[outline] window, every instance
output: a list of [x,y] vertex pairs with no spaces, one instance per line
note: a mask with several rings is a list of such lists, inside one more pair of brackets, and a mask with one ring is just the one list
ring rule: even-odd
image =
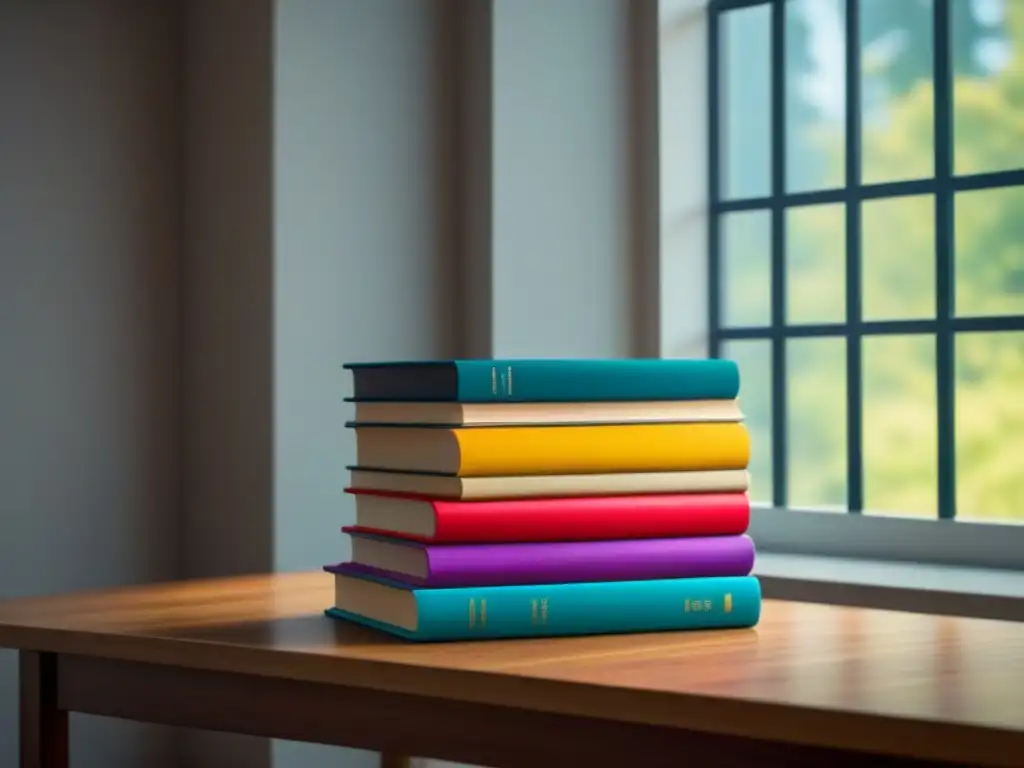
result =
[[845,512],[865,517],[941,518],[998,525],[1000,531],[1024,523],[1024,1],[993,0],[711,0],[707,15],[709,130],[708,313],[710,354],[736,359],[742,368],[743,401],[753,439],[751,498],[779,507]]

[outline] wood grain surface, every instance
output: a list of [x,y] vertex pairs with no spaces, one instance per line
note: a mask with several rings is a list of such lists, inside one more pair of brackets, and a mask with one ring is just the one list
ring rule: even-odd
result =
[[0,647],[161,664],[363,688],[476,703],[824,747],[868,750],[883,754],[996,765],[1024,765],[1024,624],[785,602],[765,601],[761,625],[751,630],[412,645],[366,629],[325,619],[321,611],[332,602],[333,581],[326,573],[272,575],[168,584],[0,603]]

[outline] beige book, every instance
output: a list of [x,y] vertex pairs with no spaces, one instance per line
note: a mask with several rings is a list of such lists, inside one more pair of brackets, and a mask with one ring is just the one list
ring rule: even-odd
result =
[[463,426],[554,425],[644,423],[726,422],[744,420],[737,399],[716,400],[558,403],[533,403],[373,402],[356,402],[354,425],[384,424]]
[[379,622],[398,627],[408,632],[416,633],[419,623],[419,604],[413,591],[409,589],[401,588],[343,574],[335,574],[335,608]]
[[459,477],[425,474],[378,471],[354,468],[351,472],[351,484],[354,489],[423,495],[429,497],[467,500],[483,500],[487,499],[625,495],[651,493],[744,492],[749,488],[749,473],[745,470],[727,470],[566,475],[541,475],[490,477]]

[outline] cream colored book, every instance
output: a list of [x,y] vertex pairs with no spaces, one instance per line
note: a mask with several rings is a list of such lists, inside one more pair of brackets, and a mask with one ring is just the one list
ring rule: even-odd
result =
[[652,493],[745,492],[749,486],[749,475],[746,470],[560,475],[541,475],[490,477],[465,477],[369,470],[353,467],[351,471],[351,486],[355,489],[422,495],[430,497],[466,500],[482,500],[504,498],[526,498],[625,495]]
[[360,402],[355,404],[355,420],[349,425],[438,425],[463,427],[482,426],[604,424],[639,423],[734,422],[744,419],[737,399],[716,400],[549,403],[526,402],[512,403],[400,402]]

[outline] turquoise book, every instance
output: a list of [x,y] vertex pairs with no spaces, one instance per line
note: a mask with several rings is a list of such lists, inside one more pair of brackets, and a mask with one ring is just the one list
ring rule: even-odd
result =
[[736,398],[739,391],[739,372],[735,361],[719,359],[473,359],[467,360],[345,363],[344,368],[352,371],[354,386],[352,401],[431,402],[485,403],[490,402],[587,402],[729,400]]
[[407,640],[435,642],[467,640],[609,634],[752,627],[760,620],[761,590],[756,576],[667,579],[661,580],[458,588],[418,588],[381,578],[359,574],[335,573],[336,605],[325,612],[331,618],[351,621],[396,635]]

